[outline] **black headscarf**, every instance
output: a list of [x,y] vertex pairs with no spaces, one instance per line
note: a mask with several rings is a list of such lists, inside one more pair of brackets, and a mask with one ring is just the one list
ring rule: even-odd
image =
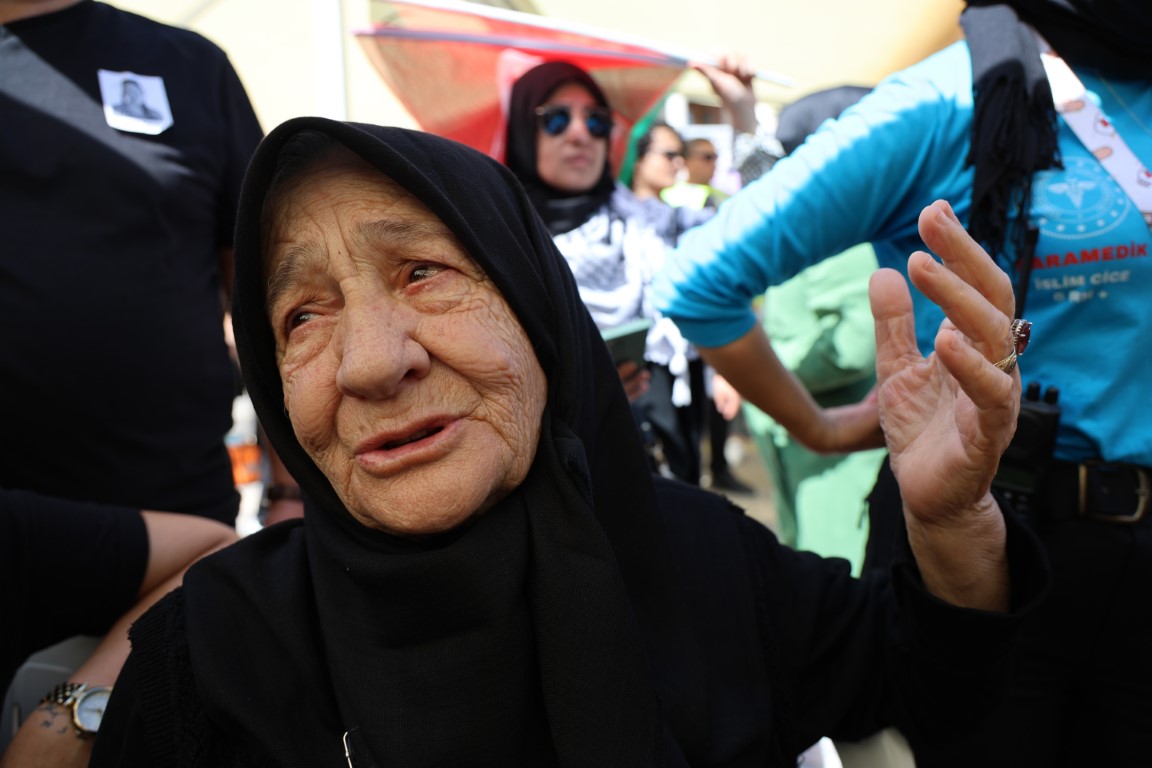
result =
[[[677,764],[657,700],[677,696],[658,682],[671,657],[698,658],[689,647],[654,650],[654,634],[691,637],[680,605],[668,592],[673,569],[657,518],[652,480],[617,374],[564,261],[509,170],[478,152],[439,137],[398,129],[299,117],[272,131],[255,153],[245,181],[236,236],[235,334],[248,389],[269,439],[306,494],[304,522],[277,525],[198,565],[184,581],[190,652],[207,713],[243,750],[294,765],[340,765],[345,731],[356,754],[354,766],[557,764],[567,766]],[[524,483],[489,511],[448,534],[415,543],[358,525],[297,441],[286,413],[265,301],[266,279],[261,261],[261,212],[284,144],[306,129],[328,135],[409,191],[444,221],[501,292],[525,329],[549,382],[538,454]]]
[[[1034,27],[1063,59],[1074,67],[1089,67],[1118,78],[1152,78],[1152,48],[1148,43],[1152,30],[1152,2],[1141,0],[970,0],[961,20],[972,56],[975,108],[969,163],[975,167],[970,232],[994,254],[1000,253],[1008,236],[1007,220],[1012,211],[1026,213],[1030,205],[1032,177],[1037,171],[1059,166],[1055,108],[1034,36],[1022,21]],[[1028,254],[1028,234],[1021,222],[1012,236],[1020,255]]]
[[518,79],[511,90],[507,124],[506,163],[527,191],[530,199],[552,234],[560,234],[580,226],[610,199],[615,186],[610,163],[607,157],[600,177],[591,189],[578,193],[563,192],[548,185],[540,178],[537,169],[537,110],[559,87],[574,82],[586,88],[600,107],[611,108],[604,93],[590,75],[581,68],[566,62],[549,62],[531,69]]

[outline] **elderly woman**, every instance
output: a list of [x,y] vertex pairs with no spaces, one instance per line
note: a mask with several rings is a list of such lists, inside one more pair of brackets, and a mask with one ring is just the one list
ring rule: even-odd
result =
[[895,720],[914,738],[938,739],[985,707],[1001,680],[1020,614],[1045,584],[1036,547],[1004,518],[987,488],[1018,411],[1019,376],[995,368],[1009,342],[1011,288],[940,203],[924,211],[924,239],[945,261],[914,255],[911,270],[918,287],[949,310],[935,356],[925,360],[916,351],[908,290],[897,273],[880,273],[873,283],[880,347],[880,407],[907,504],[911,554],[887,580],[853,581],[844,564],[790,551],[718,496],[651,475],[614,366],[561,257],[520,186],[500,164],[463,146],[418,132],[300,117],[272,131],[253,158],[238,216],[236,336],[250,392],[270,438],[306,493],[306,518],[266,529],[195,567],[178,590],[133,627],[133,653],[114,691],[91,765],[460,766],[783,766],[824,733],[855,739]]

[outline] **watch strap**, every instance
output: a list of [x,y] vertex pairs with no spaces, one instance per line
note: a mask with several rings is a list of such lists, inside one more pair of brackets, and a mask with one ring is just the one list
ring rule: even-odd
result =
[[85,699],[92,695],[103,693],[107,695],[111,692],[111,687],[101,686],[95,686],[84,683],[65,682],[58,685],[42,699],[41,704],[52,704],[70,709],[72,723],[81,739],[93,736],[98,730],[101,717],[100,710],[96,710],[96,720],[94,724],[85,722],[91,715],[82,715],[80,709]]
[[43,697],[41,703],[52,703],[64,706],[70,706],[78,695],[89,688],[88,684],[84,683],[61,683]]

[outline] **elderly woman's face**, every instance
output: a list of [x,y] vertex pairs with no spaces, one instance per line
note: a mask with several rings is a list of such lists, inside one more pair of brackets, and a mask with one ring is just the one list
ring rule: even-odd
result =
[[545,131],[539,121],[537,125],[537,173],[542,181],[555,189],[569,193],[580,193],[593,189],[603,172],[608,152],[608,138],[598,138],[589,133],[584,110],[599,108],[594,96],[581,85],[572,83],[559,87],[540,108],[567,107],[572,118],[563,132],[554,136]]
[[535,456],[546,393],[546,379],[524,331],[499,292],[439,218],[397,184],[344,149],[318,167],[285,184],[272,198],[264,248],[269,284],[269,310],[287,410],[299,442],[331,482],[344,504],[362,524],[402,535],[444,532],[487,508],[522,482]]

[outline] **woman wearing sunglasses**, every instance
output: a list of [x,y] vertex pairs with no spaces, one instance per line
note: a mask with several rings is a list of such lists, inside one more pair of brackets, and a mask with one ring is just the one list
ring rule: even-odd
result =
[[[668,469],[678,478],[696,484],[700,479],[699,450],[678,434],[676,407],[690,403],[687,369],[688,345],[672,323],[659,317],[647,297],[651,278],[661,269],[667,249],[687,230],[709,216],[699,210],[666,208],[666,215],[653,216],[650,207],[641,204],[630,189],[614,180],[609,154],[613,123],[611,105],[590,74],[568,62],[549,62],[529,70],[512,87],[509,104],[506,165],[516,174],[573,272],[582,298],[602,332],[644,319],[652,322],[644,355],[651,371],[639,372],[628,362],[619,370],[642,421],[656,431]],[[736,132],[756,132],[751,69],[738,57],[726,57],[717,67],[698,65],[724,103]]]

